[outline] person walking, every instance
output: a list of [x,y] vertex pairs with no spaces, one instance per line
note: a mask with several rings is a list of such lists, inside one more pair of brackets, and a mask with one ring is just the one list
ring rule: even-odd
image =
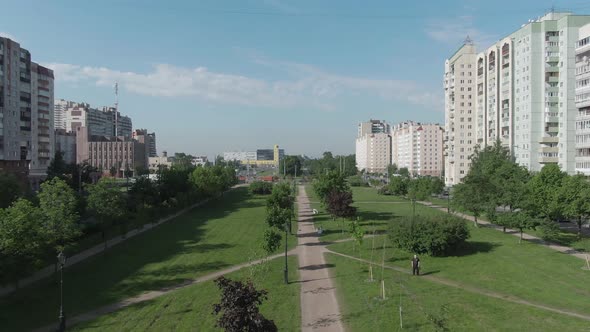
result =
[[420,273],[420,260],[416,254],[415,254],[412,260],[411,259],[412,273],[414,275],[419,275]]

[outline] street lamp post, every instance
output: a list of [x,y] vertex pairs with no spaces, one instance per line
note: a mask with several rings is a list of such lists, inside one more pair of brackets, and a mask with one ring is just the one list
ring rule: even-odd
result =
[[287,258],[288,244],[288,239],[287,235],[288,229],[288,224],[286,223],[284,224],[285,232],[285,258],[284,277],[284,283],[286,284],[290,283],[288,281],[288,262]]
[[57,257],[60,270],[60,305],[59,324],[58,331],[61,332],[65,331],[66,327],[66,317],[65,313],[63,309],[63,271],[66,261],[66,257],[64,253],[62,252],[61,251]]

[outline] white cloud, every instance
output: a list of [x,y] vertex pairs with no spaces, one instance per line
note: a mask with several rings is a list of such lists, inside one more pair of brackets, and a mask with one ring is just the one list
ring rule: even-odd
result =
[[498,40],[497,36],[483,32],[474,26],[474,17],[469,15],[464,15],[451,20],[433,20],[428,24],[425,30],[428,36],[436,41],[447,44],[455,45],[464,40],[468,36],[474,41],[479,48],[486,48]]
[[349,96],[366,96],[387,101],[399,101],[417,105],[442,108],[442,98],[439,94],[427,91],[413,82],[409,81],[363,78],[332,74],[309,65],[284,62],[268,62],[267,65],[279,66],[289,78],[272,81],[232,74],[213,72],[204,67],[190,68],[178,67],[166,64],[155,65],[148,73],[125,72],[102,67],[94,67],[55,63],[44,64],[53,69],[57,82],[74,83],[88,82],[101,86],[111,87],[117,80],[121,87],[136,94],[161,97],[194,97],[207,101],[217,103],[279,108],[308,107],[325,110],[336,110],[339,99]]

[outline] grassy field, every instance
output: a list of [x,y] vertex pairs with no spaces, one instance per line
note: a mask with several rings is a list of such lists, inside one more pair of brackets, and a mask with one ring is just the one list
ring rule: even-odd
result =
[[[468,292],[461,289],[442,285],[420,278],[385,269],[384,277],[386,292],[386,300],[380,299],[380,282],[368,282],[367,266],[360,266],[357,261],[327,253],[327,261],[333,265],[332,272],[334,276],[344,323],[348,331],[400,331],[399,305],[401,301],[403,316],[403,330],[414,331],[436,331],[428,316],[446,317],[448,331],[586,331],[589,325],[587,321],[527,306]],[[447,307],[447,315],[441,315],[442,306]]]
[[[483,227],[476,228],[468,223],[471,233],[471,237],[463,249],[447,257],[421,257],[424,271],[434,275],[491,291],[508,294],[530,301],[582,313],[590,313],[590,291],[587,286],[590,282],[590,272],[582,269],[584,262],[579,259],[560,253],[536,244],[526,242],[519,244],[516,237]],[[363,224],[369,225],[373,222],[381,229],[387,229],[387,223],[412,216],[411,203],[407,204],[359,204],[359,213],[363,218]],[[385,236],[375,238],[376,249],[373,253],[374,260],[381,260],[384,241],[386,263],[407,268],[409,264],[411,253],[391,248]],[[330,245],[331,250],[352,254],[352,242]],[[361,255],[366,258],[370,257],[374,239],[365,239]],[[424,206],[416,205],[416,214],[441,214],[444,213]],[[379,217],[378,219],[370,219],[369,215]],[[364,227],[370,231],[370,226]]]
[[[212,315],[212,305],[219,302],[220,293],[212,280],[176,291],[156,299],[135,305],[74,327],[72,331],[222,331],[215,327],[216,316]],[[265,267],[251,268],[244,268],[225,277],[242,280],[250,278],[258,289],[265,289],[268,293],[268,298],[261,307],[261,312],[265,317],[274,321],[280,331],[300,331],[300,303],[299,298],[300,284],[295,282],[284,286],[282,278],[283,259],[281,258],[266,263]],[[298,280],[297,257],[289,257],[289,274],[290,280]]]
[[[400,197],[392,196],[378,195],[376,189],[364,187],[353,187],[354,202],[353,206],[357,207],[357,215],[359,218],[360,224],[364,229],[366,233],[372,234],[386,231],[388,227],[388,223],[392,222],[397,218],[411,215],[412,211],[412,204],[408,201]],[[313,191],[312,186],[307,186],[306,191],[312,203],[312,207],[318,209],[319,214],[314,216],[316,227],[321,226],[324,231],[321,237],[322,241],[332,241],[350,237],[347,233],[348,222],[341,219],[333,220],[321,205],[318,198]],[[434,215],[440,212],[416,204],[416,213],[424,215]]]
[[[262,256],[261,243],[265,227],[265,197],[251,197],[245,188],[238,188],[226,194],[221,198],[208,203],[154,229],[137,236],[65,271],[64,291],[65,311],[71,316],[148,291],[179,283],[202,275]],[[0,321],[6,331],[21,331],[42,326],[57,319],[59,307],[59,290],[57,280],[51,279],[23,289],[9,296],[0,299]],[[294,236],[289,239],[291,248],[297,243]]]

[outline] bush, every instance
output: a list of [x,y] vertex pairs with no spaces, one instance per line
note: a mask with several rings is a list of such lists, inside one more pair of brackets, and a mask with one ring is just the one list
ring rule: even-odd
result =
[[267,195],[271,194],[273,186],[273,184],[269,182],[260,181],[256,181],[252,183],[251,183],[249,187],[249,189],[250,193],[260,195]]
[[351,187],[364,187],[368,186],[368,183],[365,181],[363,179],[360,175],[355,175],[357,176],[351,176],[348,178],[348,182]]
[[541,237],[543,240],[548,241],[557,241],[559,237],[560,229],[558,222],[556,222],[549,220],[543,220],[540,225]]
[[402,249],[412,253],[421,254],[428,254],[432,256],[441,256],[447,254],[461,245],[469,236],[469,231],[464,220],[449,216],[439,216],[433,217],[417,216],[414,221],[408,220],[392,223],[389,230],[389,237],[394,247]]
[[378,189],[378,194],[383,195],[392,195],[391,191],[389,190],[388,186],[385,186]]

